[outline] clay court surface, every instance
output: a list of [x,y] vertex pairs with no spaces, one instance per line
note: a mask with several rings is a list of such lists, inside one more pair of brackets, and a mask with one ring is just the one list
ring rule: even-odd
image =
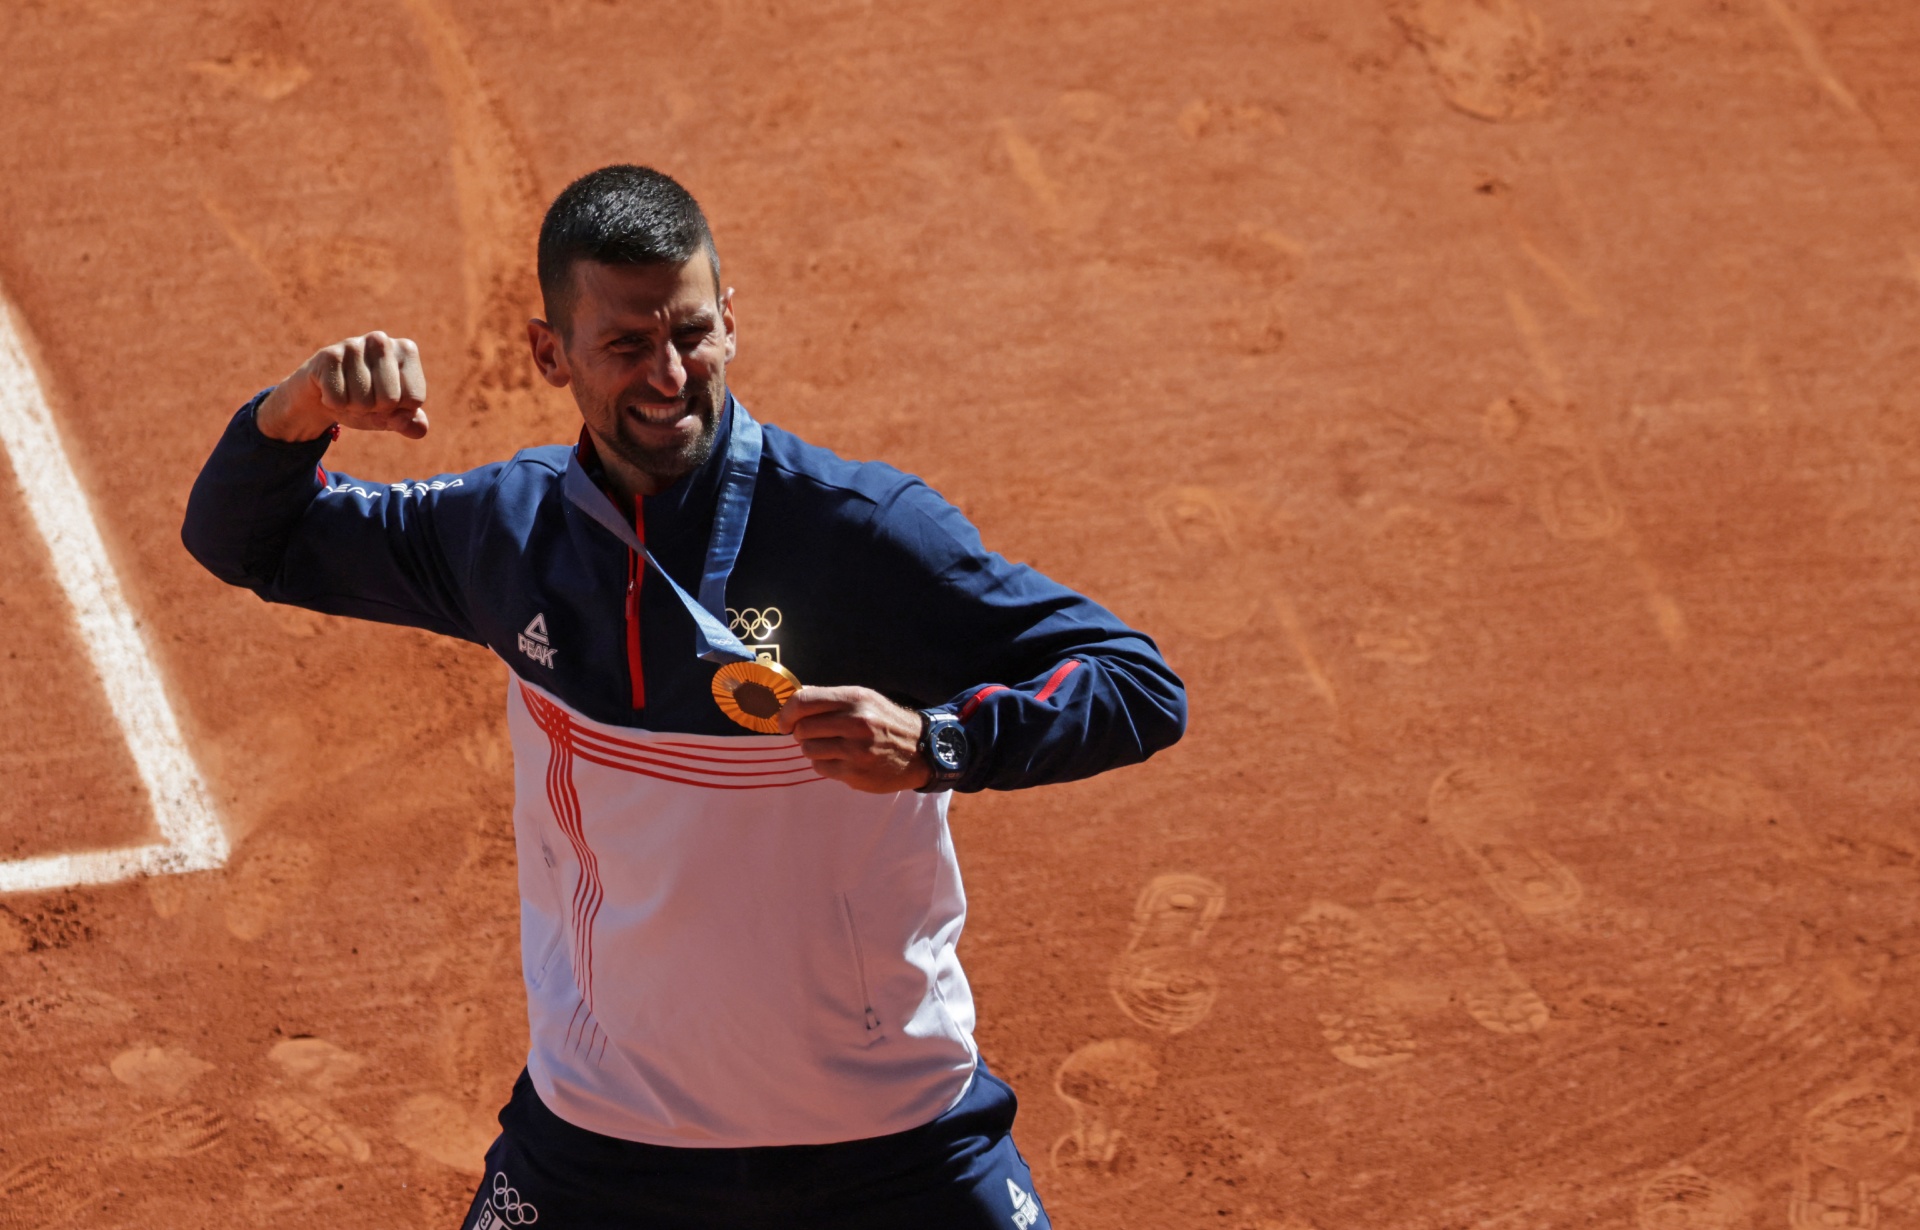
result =
[[[362,0],[324,6],[49,0],[0,7],[0,269],[73,465],[234,851],[225,869],[0,899],[0,1225],[123,1227],[454,1227],[524,1046],[500,661],[425,635],[271,608],[202,574],[176,538],[188,484],[232,408],[328,340],[378,327],[420,340],[433,388],[426,441],[343,439],[329,464],[377,480],[426,477],[574,434],[572,403],[533,381],[521,342],[539,211],[571,177],[608,161],[646,161],[684,178],[712,215],[742,323],[734,386],[763,420],[921,474],[975,518],[991,545],[1083,589],[1155,635],[1192,688],[1190,735],[1154,762],[1079,785],[955,802],[983,1051],[1023,1097],[1017,1137],[1060,1227],[1894,1229],[1920,1225],[1920,975],[1920,632],[1920,10],[1894,0],[1465,0],[980,4]],[[0,860],[151,841],[154,815],[10,466],[0,467]]]

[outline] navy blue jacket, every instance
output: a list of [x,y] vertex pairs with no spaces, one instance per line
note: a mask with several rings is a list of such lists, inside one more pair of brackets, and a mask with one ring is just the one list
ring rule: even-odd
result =
[[[976,753],[959,790],[1008,789],[1079,778],[1144,759],[1180,738],[1187,714],[1184,688],[1150,641],[1100,606],[1027,567],[985,550],[974,526],[923,482],[882,463],[853,463],[769,425],[745,539],[726,592],[737,635],[811,685],[863,684],[913,708],[942,708],[961,715]],[[636,568],[629,548],[564,496],[561,480],[577,451],[566,446],[537,447],[464,473],[393,485],[360,481],[321,467],[330,438],[288,444],[260,434],[253,414],[263,392],[236,414],[193,486],[182,535],[187,548],[209,571],[266,599],[327,613],[423,628],[488,646],[520,675],[596,721],[660,731],[742,735],[711,698],[714,665],[695,656],[693,620],[664,583]],[[665,570],[690,591],[698,589],[731,418],[731,400],[710,460],[671,488],[641,501],[640,535]]]

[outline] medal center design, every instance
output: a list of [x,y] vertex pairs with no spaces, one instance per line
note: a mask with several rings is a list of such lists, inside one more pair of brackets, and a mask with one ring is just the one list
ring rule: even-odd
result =
[[733,690],[733,698],[740,709],[751,716],[764,719],[773,719],[780,708],[780,702],[771,689],[757,682],[745,681],[737,684]]

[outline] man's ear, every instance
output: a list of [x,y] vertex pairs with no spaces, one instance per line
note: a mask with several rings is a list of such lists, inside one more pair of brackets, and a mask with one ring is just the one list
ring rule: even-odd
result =
[[528,338],[532,357],[543,379],[552,386],[558,388],[566,387],[572,381],[563,342],[558,332],[547,322],[538,318],[528,320]]
[[725,333],[725,358],[728,363],[734,362],[737,351],[736,323],[733,308],[733,288],[729,287],[724,290],[720,298],[721,317]]

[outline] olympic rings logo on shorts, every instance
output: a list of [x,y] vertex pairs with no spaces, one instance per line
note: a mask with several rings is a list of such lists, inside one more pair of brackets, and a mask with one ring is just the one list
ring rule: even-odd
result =
[[505,1174],[501,1172],[494,1176],[491,1204],[505,1223],[514,1226],[530,1226],[538,1221],[538,1212],[534,1205],[521,1199],[516,1189],[510,1185]]
[[763,641],[781,626],[784,618],[779,608],[770,606],[764,609],[748,608],[738,610],[727,608],[730,631],[747,641]]

